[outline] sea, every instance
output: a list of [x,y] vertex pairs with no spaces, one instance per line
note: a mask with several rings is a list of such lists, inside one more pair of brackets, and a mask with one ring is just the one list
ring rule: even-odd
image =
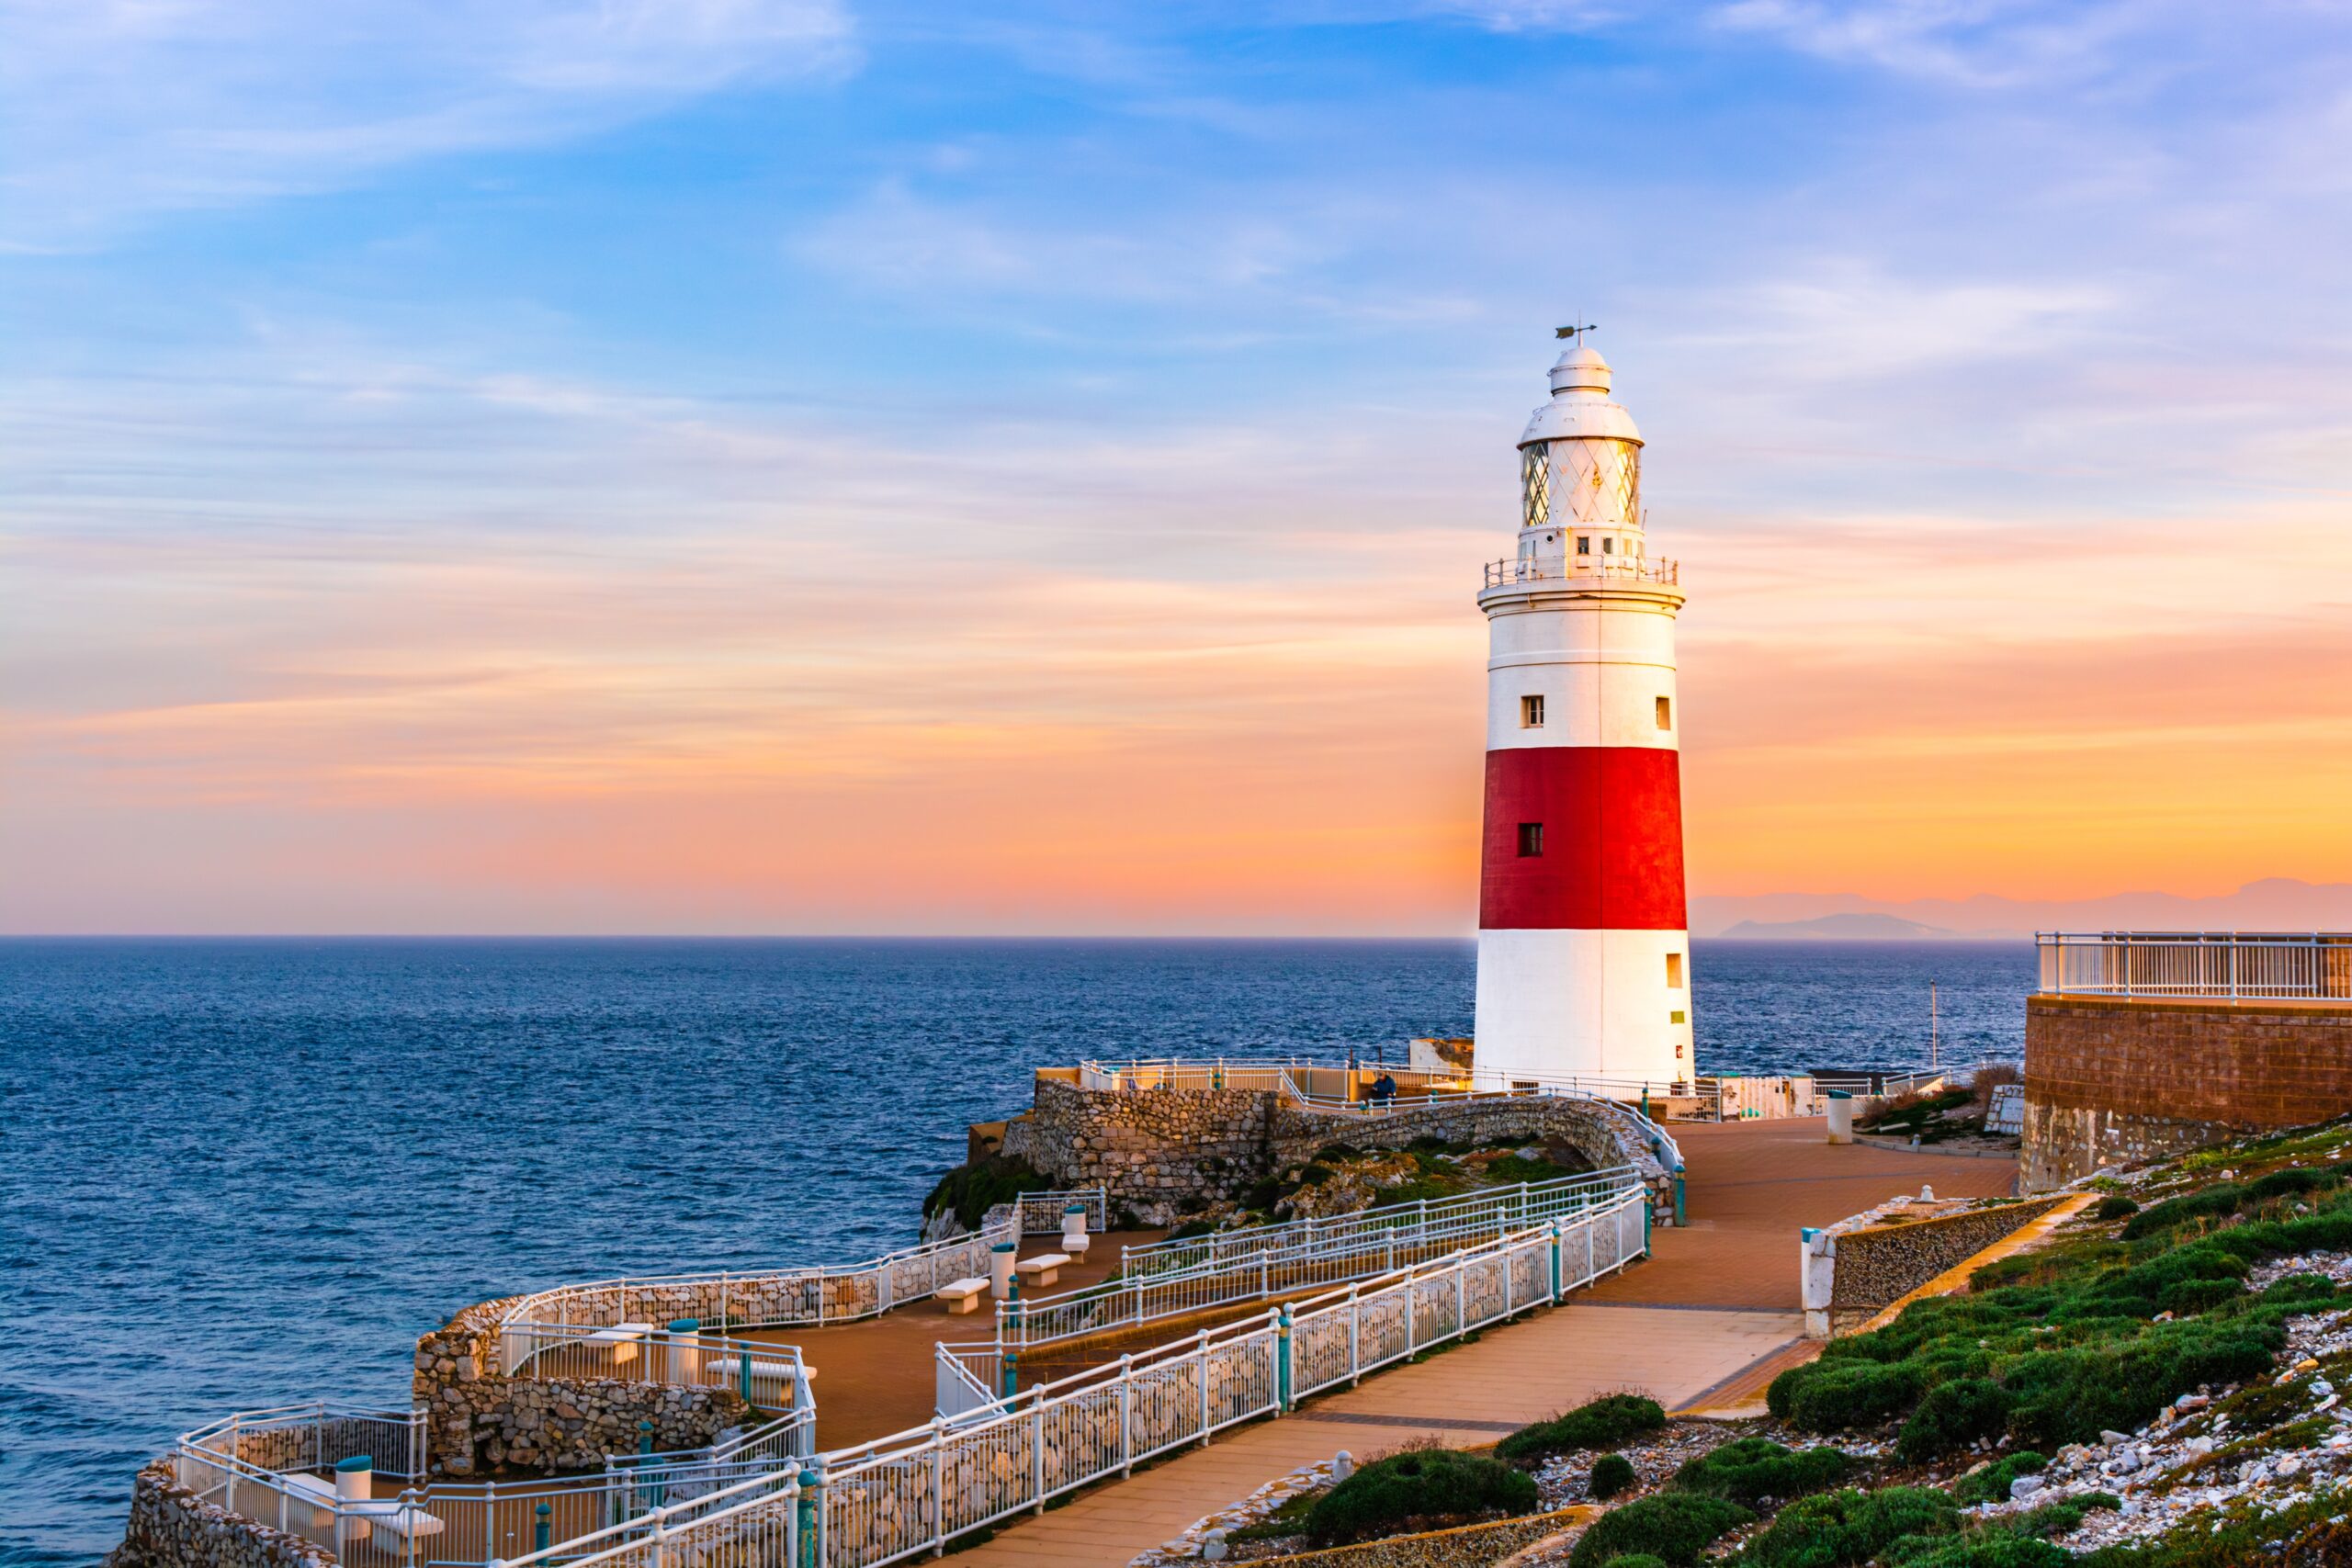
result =
[[[0,1564],[90,1564],[119,1540],[134,1472],[183,1430],[230,1411],[324,1398],[404,1406],[413,1339],[463,1305],[574,1278],[863,1258],[914,1240],[921,1199],[964,1154],[966,1123],[1021,1110],[1032,1066],[1133,1056],[1344,1055],[1401,1063],[1408,1037],[1471,1033],[1475,951],[1468,942],[673,940],[26,940],[0,941],[0,1284],[8,1342],[0,1357]],[[1943,1064],[2020,1055],[2030,943],[1696,942],[1692,955],[1698,1060],[1702,1071],[1759,1073],[1927,1062],[1932,983]]]

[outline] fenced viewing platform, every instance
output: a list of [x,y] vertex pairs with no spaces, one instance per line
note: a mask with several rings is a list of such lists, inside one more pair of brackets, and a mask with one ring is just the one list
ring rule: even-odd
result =
[[2037,933],[2041,994],[2150,1000],[2330,1003],[2352,1007],[2352,933],[2134,931]]

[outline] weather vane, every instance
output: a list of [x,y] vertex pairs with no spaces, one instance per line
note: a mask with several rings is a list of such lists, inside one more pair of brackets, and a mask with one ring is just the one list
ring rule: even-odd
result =
[[1555,329],[1555,336],[1560,339],[1576,340],[1582,334],[1597,329],[1597,323],[1585,322],[1580,324],[1562,326]]

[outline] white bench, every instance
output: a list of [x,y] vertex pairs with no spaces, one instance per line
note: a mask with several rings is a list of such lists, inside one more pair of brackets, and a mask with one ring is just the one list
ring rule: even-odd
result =
[[[813,1381],[817,1371],[789,1360],[754,1356],[749,1365],[753,1381],[774,1380],[789,1386],[795,1380]],[[711,1351],[704,1368],[707,1382],[729,1387],[736,1386],[742,1374],[741,1351]]]
[[[277,1478],[291,1496],[308,1501],[314,1511],[310,1528],[322,1530],[332,1525],[340,1499],[334,1481],[301,1472],[281,1472]],[[365,1540],[370,1530],[366,1522],[349,1521],[345,1527],[346,1537]]]
[[633,1361],[638,1356],[638,1341],[652,1335],[657,1331],[655,1324],[630,1322],[615,1325],[583,1337],[580,1343],[592,1346],[609,1346],[612,1350],[612,1359],[616,1365]]
[[981,1299],[989,1291],[990,1282],[986,1277],[969,1277],[952,1281],[937,1290],[934,1296],[946,1303],[945,1310],[949,1314],[968,1314],[976,1311]]
[[413,1505],[404,1506],[394,1500],[354,1506],[348,1512],[365,1518],[375,1529],[384,1529],[403,1540],[416,1540],[439,1534],[445,1529],[445,1521]]
[[1046,1253],[1016,1263],[1016,1273],[1036,1286],[1047,1286],[1056,1282],[1059,1269],[1069,1264],[1073,1259],[1062,1253]]

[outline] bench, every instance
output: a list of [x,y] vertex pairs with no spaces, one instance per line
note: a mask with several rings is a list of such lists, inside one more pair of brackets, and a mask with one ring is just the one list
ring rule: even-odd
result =
[[1059,1269],[1069,1264],[1073,1259],[1062,1253],[1046,1253],[1016,1263],[1016,1272],[1034,1285],[1047,1286],[1056,1282]]
[[609,1346],[612,1350],[612,1360],[617,1365],[633,1361],[638,1356],[638,1341],[656,1333],[656,1325],[650,1323],[629,1322],[615,1325],[583,1337],[579,1343],[593,1346]]
[[1092,1238],[1081,1228],[1071,1230],[1066,1230],[1059,1239],[1059,1246],[1064,1253],[1080,1261],[1086,1257]]
[[[277,1478],[290,1497],[305,1500],[312,1506],[313,1514],[310,1528],[316,1529],[327,1529],[332,1523],[341,1501],[334,1481],[301,1472],[280,1472]],[[370,1532],[368,1523],[347,1520],[345,1532],[349,1539],[365,1540]]]
[[[783,1392],[791,1393],[790,1385],[797,1380],[813,1381],[817,1371],[790,1360],[755,1356],[751,1359],[750,1370],[752,1380],[775,1380],[787,1386]],[[712,1350],[704,1367],[707,1382],[729,1387],[735,1387],[742,1376],[743,1365],[741,1351],[723,1351]]]
[[393,1500],[353,1506],[347,1512],[366,1519],[373,1529],[385,1530],[403,1540],[416,1540],[442,1533],[446,1522],[413,1505],[404,1506]]
[[941,1287],[934,1294],[945,1303],[945,1311],[950,1314],[968,1314],[976,1311],[981,1299],[989,1290],[989,1280],[984,1277],[970,1277],[957,1280]]

